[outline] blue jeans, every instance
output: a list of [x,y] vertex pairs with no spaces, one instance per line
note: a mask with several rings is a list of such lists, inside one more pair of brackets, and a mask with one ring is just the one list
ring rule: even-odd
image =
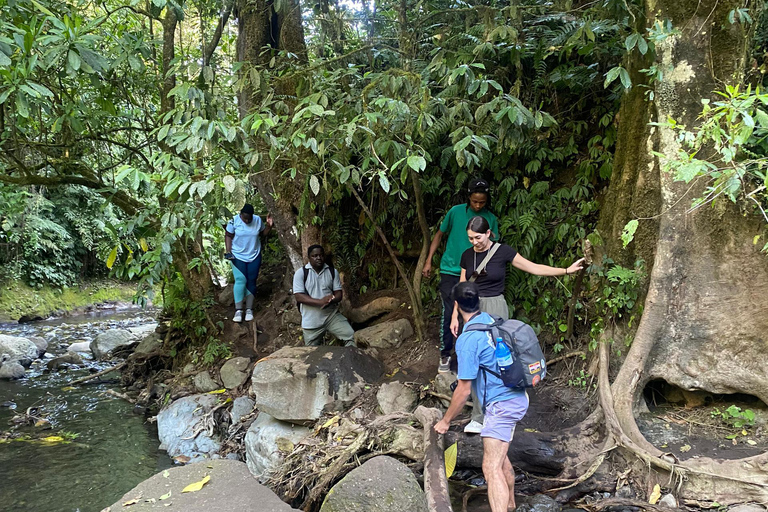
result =
[[262,256],[260,252],[259,255],[252,262],[246,262],[236,259],[230,260],[235,281],[233,290],[236,309],[243,309],[244,298],[248,297],[248,308],[252,306],[253,297],[256,292],[256,284],[262,260]]

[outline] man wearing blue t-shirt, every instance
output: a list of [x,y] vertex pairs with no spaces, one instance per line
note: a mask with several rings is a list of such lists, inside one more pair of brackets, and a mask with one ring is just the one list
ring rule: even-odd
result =
[[254,216],[254,206],[245,203],[240,213],[228,222],[225,227],[225,245],[226,249],[225,258],[231,262],[235,282],[233,290],[236,310],[233,322],[243,322],[243,305],[246,309],[244,321],[253,321],[252,305],[256,290],[256,283],[262,259],[261,244],[260,236],[269,234],[274,223],[270,214],[264,224],[259,216]]
[[443,418],[434,427],[437,432],[443,434],[448,431],[452,419],[461,411],[474,387],[475,395],[485,410],[485,418],[480,435],[483,440],[483,473],[488,485],[488,495],[492,512],[504,512],[515,509],[514,488],[514,471],[507,455],[516,425],[524,416],[528,408],[528,397],[525,391],[506,387],[500,378],[481,370],[482,366],[498,372],[494,343],[487,331],[467,331],[467,326],[474,323],[491,324],[495,321],[489,314],[480,311],[477,285],[472,282],[461,282],[453,288],[453,297],[464,323],[464,330],[455,343],[458,362],[458,380],[450,405]]

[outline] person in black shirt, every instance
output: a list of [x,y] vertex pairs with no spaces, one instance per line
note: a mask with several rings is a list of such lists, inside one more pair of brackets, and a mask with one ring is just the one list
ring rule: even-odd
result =
[[[524,258],[508,245],[491,241],[491,233],[488,221],[478,215],[469,220],[467,227],[467,234],[472,247],[463,253],[460,260],[461,273],[460,282],[467,281],[474,277],[475,282],[478,287],[480,298],[480,310],[505,319],[509,319],[509,309],[503,294],[506,277],[507,266],[510,262],[514,267],[531,274],[542,276],[557,276],[573,274],[582,269],[584,258],[579,259],[566,269],[553,267],[534,263]],[[477,274],[476,270],[495,244],[500,244],[484,269]],[[454,309],[451,325],[451,330],[457,337],[459,327],[458,312]]]

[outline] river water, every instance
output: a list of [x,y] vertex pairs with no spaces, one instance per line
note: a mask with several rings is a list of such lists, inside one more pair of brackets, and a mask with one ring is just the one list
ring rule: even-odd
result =
[[[68,390],[69,382],[89,374],[89,369],[104,369],[110,365],[89,361],[81,368],[47,372],[44,361],[27,370],[27,378],[17,381],[0,381],[0,433],[10,431],[26,433],[34,440],[0,442],[0,511],[49,512],[98,512],[116,501],[137,484],[156,473],[174,465],[165,452],[158,450],[159,442],[155,425],[146,421],[144,414],[130,403],[106,394],[107,389],[120,390],[117,383],[84,385]],[[41,336],[49,342],[48,352],[57,355],[64,353],[68,345],[77,341],[90,341],[99,333],[110,328],[136,326],[153,322],[153,316],[139,310],[118,313],[21,324],[0,324],[0,334],[19,336]],[[46,427],[14,427],[11,419],[30,407],[37,407],[36,416],[42,416],[51,423]],[[36,440],[47,436],[57,436],[72,440],[66,442],[41,442]]]

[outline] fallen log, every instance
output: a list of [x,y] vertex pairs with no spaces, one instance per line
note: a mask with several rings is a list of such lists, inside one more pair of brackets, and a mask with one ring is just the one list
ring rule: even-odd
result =
[[[556,436],[549,434],[522,432],[516,432],[513,440],[510,444],[508,454],[510,460],[513,465],[527,472],[548,475],[557,475],[562,472],[569,457],[562,450],[562,445]],[[458,451],[457,466],[468,468],[482,468],[483,451],[482,438],[476,434],[467,434],[455,431],[449,431],[445,436],[445,440],[448,445],[458,442]]]
[[437,409],[420,406],[415,410],[414,414],[422,424],[424,431],[424,446],[425,450],[424,461],[424,487],[427,498],[428,510],[432,512],[452,512],[444,459],[444,447],[442,437],[432,428],[442,418],[442,414]]

